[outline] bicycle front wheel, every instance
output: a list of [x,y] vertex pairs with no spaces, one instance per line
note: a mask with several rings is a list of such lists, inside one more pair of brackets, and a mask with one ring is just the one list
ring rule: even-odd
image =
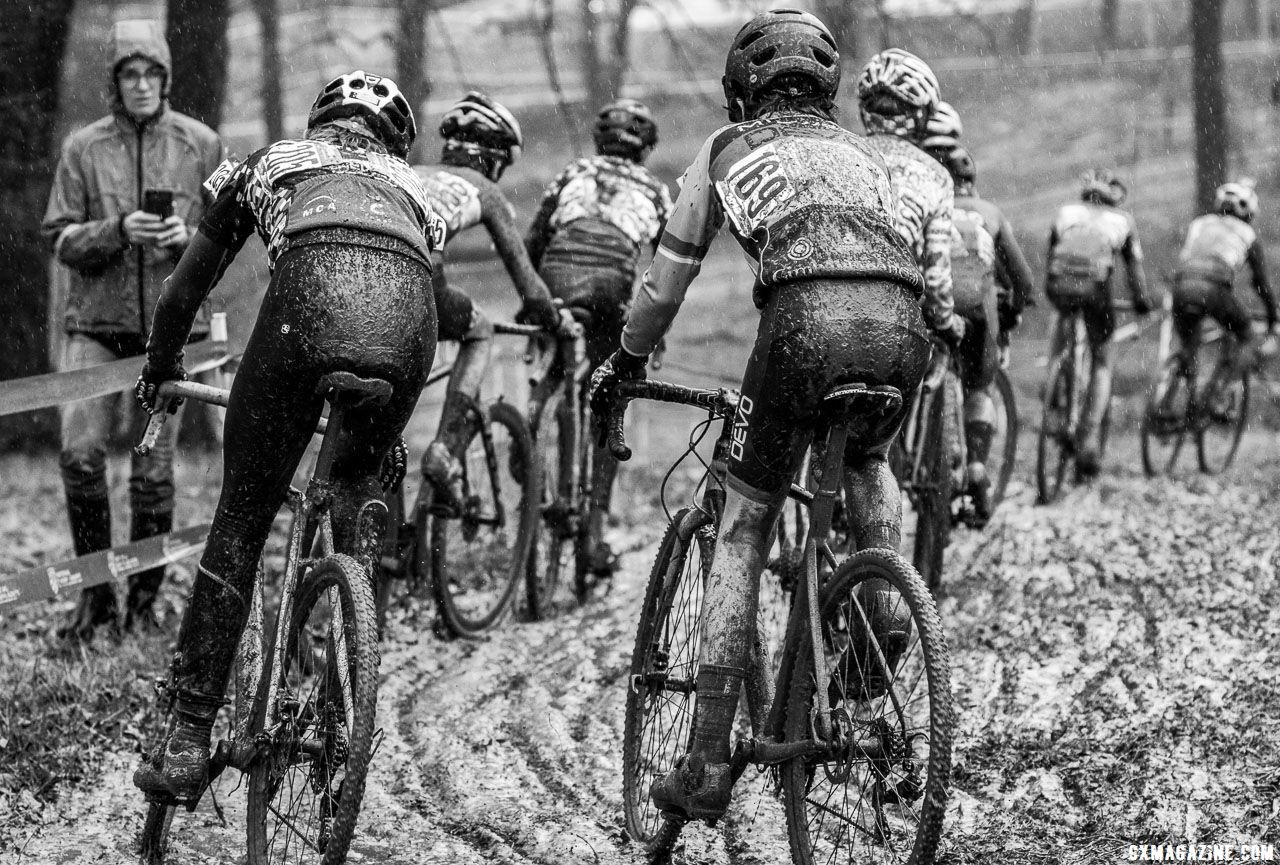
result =
[[925,415],[926,423],[923,433],[921,468],[915,482],[917,520],[915,532],[913,559],[915,566],[931,590],[936,591],[941,583],[945,549],[949,542],[951,526],[952,471],[950,444],[955,434],[955,407],[951,404],[949,383],[945,383],[941,391],[930,395]]
[[575,594],[579,592],[583,584],[578,572],[585,566],[583,544],[586,526],[586,516],[581,481],[576,486],[571,475],[574,462],[583,460],[573,447],[573,424],[579,422],[579,438],[584,441],[589,432],[583,418],[573,418],[566,404],[564,392],[562,388],[554,391],[543,405],[536,421],[535,443],[540,470],[538,516],[532,550],[529,557],[526,578],[526,590],[531,616],[537,620],[553,616],[556,595],[562,583],[567,583],[572,574]]
[[1075,407],[1075,385],[1076,371],[1069,346],[1052,361],[1046,386],[1041,423],[1037,443],[1037,504],[1053,504],[1062,491],[1070,465],[1074,457],[1073,418]]
[[684,509],[671,521],[664,535],[647,586],[630,667],[624,729],[623,786],[625,824],[630,837],[653,848],[674,841],[675,831],[652,805],[649,796],[650,783],[670,770],[692,745],[704,586],[715,545],[715,527],[710,516],[701,510]]
[[1150,477],[1172,472],[1178,460],[1187,432],[1187,419],[1190,415],[1191,389],[1183,373],[1180,358],[1174,357],[1166,363],[1149,395],[1140,426],[1141,455],[1145,474]]
[[344,861],[353,836],[373,747],[379,655],[373,594],[369,572],[348,556],[336,555],[318,562],[299,584],[290,621],[277,631],[276,640],[284,639],[283,665],[276,679],[275,705],[267,707],[266,741],[250,771],[248,805],[248,865],[295,863],[338,865]]
[[501,400],[490,405],[486,413],[487,431],[475,426],[462,456],[466,495],[462,512],[456,516],[431,518],[431,552],[432,584],[438,603],[440,620],[450,635],[474,638],[499,622],[509,607],[520,579],[524,574],[536,530],[539,471],[527,425],[517,409]]
[[[955,722],[950,687],[949,655],[936,607],[920,576],[892,550],[874,549],[861,551],[842,564],[822,590],[820,610],[829,679],[824,683],[831,709],[832,742],[819,742],[811,755],[793,759],[783,765],[782,788],[793,861],[797,865],[833,862],[932,864],[942,833]],[[786,742],[811,741],[814,688],[811,643],[805,639],[790,684],[786,720]]]
[[1198,459],[1201,470],[1207,474],[1219,474],[1231,465],[1238,450],[1248,418],[1250,399],[1250,379],[1248,373],[1227,376],[1215,375],[1201,397],[1202,406],[1197,409],[1203,415],[1197,428],[1197,443]]

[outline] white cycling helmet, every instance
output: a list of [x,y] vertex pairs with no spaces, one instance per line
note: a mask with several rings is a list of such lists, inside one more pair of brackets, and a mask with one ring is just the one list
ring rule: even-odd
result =
[[927,121],[940,101],[940,88],[936,77],[930,67],[920,57],[902,49],[893,48],[880,52],[871,58],[861,72],[857,84],[857,92],[862,120],[868,131],[887,131],[906,136],[919,137],[924,134]]
[[364,117],[378,137],[392,154],[404,159],[416,136],[416,123],[409,103],[392,79],[356,70],[333,79],[322,90],[312,105],[308,119],[308,130],[327,122],[354,116]]
[[1251,222],[1258,212],[1260,205],[1259,198],[1254,188],[1255,182],[1249,178],[1241,178],[1240,180],[1226,183],[1215,189],[1214,208],[1218,213],[1234,216],[1246,222]]
[[938,101],[926,124],[925,137],[920,145],[927,150],[949,150],[956,147],[963,134],[963,126],[959,114],[951,104],[945,101]]

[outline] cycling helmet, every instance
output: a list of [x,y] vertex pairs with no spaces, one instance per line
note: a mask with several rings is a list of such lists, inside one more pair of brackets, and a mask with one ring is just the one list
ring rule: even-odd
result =
[[861,72],[857,84],[857,92],[862,120],[868,132],[889,132],[905,136],[918,137],[924,134],[927,122],[940,100],[940,88],[936,77],[928,64],[915,55],[902,49],[893,48],[880,52],[871,58]]
[[1082,177],[1082,183],[1081,196],[1083,200],[1092,201],[1111,206],[1120,206],[1127,196],[1127,188],[1110,170],[1098,168],[1085,173]]
[[936,105],[926,124],[925,133],[921,146],[927,150],[950,150],[956,147],[963,133],[963,127],[959,114],[949,102],[939,101]]
[[735,36],[727,56],[722,84],[732,120],[738,121],[745,105],[748,109],[756,104],[758,95],[784,75],[808,78],[812,83],[812,95],[834,101],[840,81],[839,53],[834,39],[827,27],[814,15],[797,9],[774,9],[759,14],[744,25]]
[[1228,182],[1218,187],[1215,192],[1214,209],[1221,214],[1234,216],[1246,222],[1251,222],[1259,210],[1259,198],[1254,188],[1254,180],[1247,178],[1243,178],[1238,181]]
[[638,160],[658,142],[657,126],[648,107],[635,99],[622,98],[609,103],[602,107],[596,117],[593,137],[599,153],[622,156]]
[[971,186],[976,180],[976,165],[971,155],[964,147],[957,145],[948,152],[942,162],[950,174],[957,187],[964,187]]
[[410,105],[392,79],[356,70],[333,79],[323,88],[310,109],[307,128],[311,129],[330,121],[352,117],[363,117],[379,139],[394,156],[405,158],[416,136],[416,125]]
[[470,91],[447,110],[442,118],[439,129],[441,135],[445,140],[445,153],[461,153],[484,160],[488,165],[488,174],[495,182],[505,168],[519,157],[524,142],[519,122],[505,107],[482,92]]

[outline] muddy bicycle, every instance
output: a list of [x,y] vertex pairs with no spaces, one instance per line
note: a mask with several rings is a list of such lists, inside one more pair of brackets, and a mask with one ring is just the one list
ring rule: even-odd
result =
[[[375,717],[379,664],[372,570],[377,541],[386,525],[386,506],[379,500],[368,501],[358,510],[356,550],[336,550],[330,514],[332,488],[329,479],[346,411],[384,402],[392,395],[389,382],[337,371],[321,378],[320,388],[330,408],[314,470],[305,490],[290,487],[286,503],[294,515],[282,573],[278,576],[279,596],[266,603],[267,569],[260,558],[251,598],[249,619],[238,648],[230,720],[219,725],[204,793],[228,767],[247,777],[246,845],[248,865],[307,861],[335,865],[344,862],[353,837],[375,741]],[[150,803],[138,846],[144,864],[164,863],[177,806],[156,801]],[[166,382],[160,388],[161,401],[187,397],[225,407],[229,391],[188,382]],[[162,407],[153,416],[139,450],[149,450],[168,414]],[[170,705],[177,693],[167,682],[158,682],[157,691]],[[314,555],[304,555],[309,527],[315,527]]]
[[[793,484],[789,497],[810,509],[803,575],[792,592],[780,662],[771,661],[758,634],[745,688],[753,736],[738,739],[731,762],[735,782],[750,764],[769,767],[779,778],[793,861],[802,865],[835,860],[932,863],[941,835],[954,726],[947,645],[933,599],[916,571],[893,550],[868,548],[839,563],[827,542],[850,427],[877,413],[898,410],[902,397],[896,389],[850,384],[826,394],[819,434],[825,445],[820,486],[815,492]],[[649,803],[649,784],[672,767],[692,746],[704,594],[723,500],[722,480],[709,471],[696,504],[674,514],[666,528],[647,586],[628,678],[623,767],[625,824],[631,837],[645,845],[656,862],[666,859],[677,840],[684,822],[661,814]],[[622,416],[629,399],[650,399],[699,407],[723,424],[712,466],[721,465],[730,443],[738,396],[735,391],[695,389],[652,380],[620,383],[619,402],[608,421],[609,446],[620,459],[630,456],[622,437]],[[906,645],[884,645],[874,636],[858,591],[867,580],[885,579],[899,594],[912,622]],[[819,558],[832,570],[820,586]]]
[[[435,487],[423,477],[413,507],[408,507],[403,483],[388,494],[389,525],[380,561],[376,603],[381,628],[388,609],[398,595],[414,594],[422,584],[429,584],[437,609],[437,631],[447,637],[475,638],[502,621],[526,572],[536,530],[541,492],[541,476],[530,429],[522,413],[500,396],[486,405],[472,407],[465,438],[454,454],[462,466],[464,492],[461,509],[454,514],[433,507]],[[495,322],[495,334],[537,338],[546,333],[537,326]],[[446,363],[428,375],[426,388],[448,378],[454,366]]]

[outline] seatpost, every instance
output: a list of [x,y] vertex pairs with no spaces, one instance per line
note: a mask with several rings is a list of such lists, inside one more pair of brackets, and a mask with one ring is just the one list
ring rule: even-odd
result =
[[323,437],[312,478],[312,482],[327,483],[335,456],[340,432],[345,411],[344,407],[338,399],[329,400],[330,409],[325,432]]

